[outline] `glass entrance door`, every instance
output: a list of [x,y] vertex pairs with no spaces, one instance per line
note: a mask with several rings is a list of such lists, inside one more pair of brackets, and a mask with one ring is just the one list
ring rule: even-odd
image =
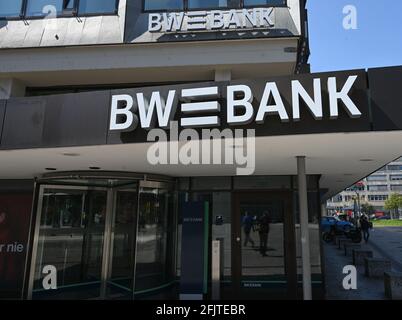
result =
[[133,297],[136,243],[137,218],[138,202],[138,185],[136,184],[122,188],[114,189],[113,196],[114,201],[111,231],[111,247],[107,286],[107,297],[114,299],[132,299]]
[[[91,180],[77,179],[77,181],[67,181],[70,185],[44,184],[39,187],[36,221],[34,227],[34,239],[29,277],[28,298],[37,299],[130,299],[154,296],[158,293],[162,298],[164,293],[159,293],[165,288],[169,288],[174,284],[176,232],[175,195],[172,183],[155,181],[106,179]],[[50,288],[46,285],[53,281],[56,288]],[[85,183],[92,186],[81,186]]]
[[[101,188],[93,189],[51,187],[42,189],[39,203],[40,211],[37,218],[37,243],[34,247],[34,276],[32,284],[32,299],[46,299],[50,297],[54,299],[88,299],[100,296],[103,249],[104,243],[107,197],[107,191]],[[55,270],[57,290],[45,290],[44,282],[51,283],[51,279],[45,277],[50,274],[50,270]]]
[[296,297],[296,262],[294,232],[294,225],[291,207],[291,198],[289,194],[277,192],[265,192],[263,193],[237,193],[234,197],[234,221],[236,221],[233,243],[235,253],[233,260],[234,278],[237,291],[241,297],[253,299],[292,299]]

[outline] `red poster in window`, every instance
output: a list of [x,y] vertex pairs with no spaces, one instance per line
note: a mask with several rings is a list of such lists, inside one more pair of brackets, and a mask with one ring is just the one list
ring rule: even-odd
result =
[[23,283],[27,244],[32,202],[32,194],[0,194],[0,298],[16,298],[20,297]]

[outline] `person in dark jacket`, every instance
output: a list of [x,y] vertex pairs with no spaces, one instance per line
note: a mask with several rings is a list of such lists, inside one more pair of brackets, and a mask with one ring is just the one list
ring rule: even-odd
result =
[[369,230],[371,226],[370,222],[369,222],[367,217],[364,214],[360,219],[360,225],[363,235],[364,241],[367,243],[369,239],[370,233],[369,235]]
[[264,211],[264,213],[259,217],[258,222],[258,226],[260,241],[260,252],[262,256],[267,256],[268,242],[268,238],[270,227],[270,220],[268,211]]

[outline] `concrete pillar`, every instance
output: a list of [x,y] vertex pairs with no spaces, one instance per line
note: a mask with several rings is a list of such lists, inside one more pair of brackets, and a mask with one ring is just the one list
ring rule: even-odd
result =
[[21,97],[25,96],[25,90],[26,88],[25,84],[20,81],[16,79],[8,78],[0,78],[0,100],[7,100],[12,97]]
[[230,69],[216,69],[215,72],[215,81],[231,81],[232,79],[232,74]]
[[307,186],[306,171],[305,156],[298,156],[297,159],[298,184],[299,206],[300,217],[301,239],[302,259],[303,281],[303,300],[312,300],[311,272],[310,253],[309,229],[308,212],[308,205]]

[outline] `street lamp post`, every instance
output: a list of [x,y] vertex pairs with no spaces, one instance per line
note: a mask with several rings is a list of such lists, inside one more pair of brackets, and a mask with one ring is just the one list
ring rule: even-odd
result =
[[359,219],[361,215],[360,197],[360,196],[357,190],[355,190],[355,192],[357,196],[357,213]]

